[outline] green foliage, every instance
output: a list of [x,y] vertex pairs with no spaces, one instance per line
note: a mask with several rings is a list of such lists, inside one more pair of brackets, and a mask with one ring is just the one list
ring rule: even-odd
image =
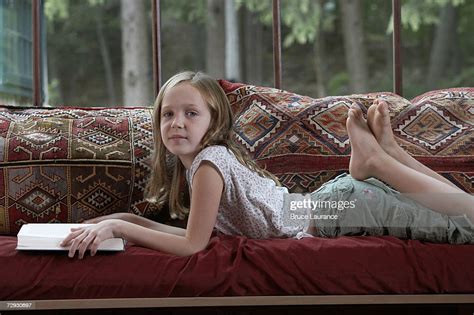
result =
[[[321,17],[321,10],[318,1],[310,0],[282,0],[281,5],[282,23],[290,29],[284,40],[284,46],[289,47],[295,43],[302,44],[310,43],[314,41],[318,30],[319,21]],[[205,23],[207,15],[207,9],[206,0],[196,0],[192,1],[186,0],[163,0],[162,5],[164,10],[163,14],[185,22],[196,22],[201,24]],[[272,25],[272,5],[271,1],[253,0],[236,0],[236,8],[246,7],[249,11],[257,13],[261,22],[265,25]],[[325,7],[328,14],[322,24],[325,30],[330,30],[334,28],[334,14],[331,12],[335,5],[326,5]],[[326,1],[331,4],[334,0]]]
[[94,7],[95,6],[100,6],[105,4],[106,0],[88,0],[89,5]]
[[329,81],[327,86],[329,95],[337,95],[346,94],[348,90],[349,80],[350,80],[348,72],[344,71],[334,74]]
[[[48,21],[63,20],[69,18],[70,14],[69,9],[70,11],[70,0],[45,0],[44,5],[44,12],[46,17]],[[105,4],[107,0],[87,0],[87,2],[90,7],[94,7],[101,6]]]
[[[281,20],[284,26],[288,27],[289,31],[286,35],[283,41],[284,47],[291,47],[294,43],[301,44],[311,43],[314,42],[318,32],[319,25],[322,25],[323,29],[328,31],[333,29],[335,19],[333,9],[334,8],[333,1],[327,1],[326,5],[321,7],[318,1],[312,0],[300,0],[296,1],[290,0],[281,0]],[[237,0],[237,7],[245,6],[249,11],[258,13],[261,22],[267,25],[271,25],[273,20],[272,9],[272,5],[271,1],[252,0]],[[323,23],[319,23],[324,13],[325,18]]]
[[468,86],[474,86],[474,66],[472,67],[468,67],[462,70],[461,73],[450,80],[445,80],[444,85],[447,86],[453,86],[457,87]]
[[108,100],[105,90],[104,64],[100,54],[101,49],[97,35],[97,16],[102,16],[103,30],[111,53],[110,57],[115,79],[116,89],[120,94],[121,82],[121,53],[120,12],[120,1],[92,1],[46,0],[45,5],[54,13],[49,16],[47,25],[48,31],[46,38],[47,42],[48,74],[48,94],[50,103],[55,105],[63,103],[70,105],[79,105],[84,106],[105,104]]
[[236,7],[239,8],[243,6],[245,6],[250,12],[254,12],[259,14],[259,18],[262,23],[266,25],[271,25],[272,21],[272,5],[271,1],[267,0],[268,1],[250,0],[236,0]]
[[[419,31],[420,27],[423,25],[436,25],[439,21],[439,12],[442,7],[450,3],[454,6],[459,6],[465,3],[465,0],[426,0],[422,1],[418,0],[408,0],[403,3],[401,9],[402,23],[403,27],[410,29],[415,32]],[[393,20],[391,20],[388,26],[387,32],[393,32]]]
[[48,95],[49,99],[48,102],[51,104],[57,104],[61,102],[62,101],[60,95],[60,86],[59,81],[57,78],[54,78],[48,83],[47,87],[48,91]]
[[321,13],[319,8],[314,1],[305,0],[301,0],[298,5],[293,5],[285,8],[284,14],[282,14],[282,20],[285,25],[290,27],[290,31],[283,41],[284,47],[289,47],[295,42],[300,44],[304,44],[307,42],[313,42],[316,36],[319,23],[318,23]]
[[[54,25],[54,32],[48,32],[48,60],[53,67],[48,70],[50,98],[59,102],[63,99],[73,103],[103,102],[103,69],[98,53],[100,48],[97,43],[94,14],[102,7],[107,41],[113,54],[112,63],[117,81],[116,90],[120,91],[121,48],[119,0],[45,0],[44,6],[49,28]],[[324,34],[325,54],[323,62],[326,70],[326,91],[330,96],[350,93],[348,72],[344,57],[343,32],[340,23],[339,5],[342,0],[281,0],[281,13],[284,50],[284,88],[296,92],[302,86],[306,94],[314,93],[315,71],[310,61],[314,53],[314,45],[321,30]],[[474,67],[472,31],[474,27],[474,0],[403,0],[402,5],[402,20],[404,31],[402,35],[404,72],[404,95],[408,98],[426,91],[425,83],[435,27],[440,18],[440,9],[449,2],[457,7],[459,15],[456,47],[459,66],[450,68],[439,88],[454,86],[474,86]],[[363,4],[363,20],[370,75],[370,90],[385,90],[392,85],[390,39],[385,30],[391,32],[392,22],[388,20],[391,13],[391,0],[361,0]],[[162,19],[168,23],[162,28],[181,30],[180,22],[200,28],[205,26],[208,13],[207,0],[161,0]],[[265,38],[262,42],[265,57],[271,53],[272,0],[236,0],[238,10],[250,10],[265,27]],[[205,62],[199,53],[205,51],[205,30],[197,40],[200,44],[187,58],[194,58],[204,66]],[[170,69],[180,68],[187,53],[175,48],[176,58],[165,59],[165,64],[174,64]],[[172,38],[176,42],[164,41],[163,46],[184,47],[180,40]],[[271,68],[271,60],[268,67],[265,63],[264,72]],[[242,33],[242,38],[255,35]],[[146,0],[129,0],[134,1],[150,1]],[[253,56],[242,56],[247,59]]]
[[170,16],[178,20],[186,22],[195,22],[200,24],[204,24],[206,20],[207,14],[207,1],[205,0],[163,0],[161,4],[163,10],[162,15]]
[[69,0],[46,0],[44,3],[44,11],[46,18],[50,21],[57,19],[63,20],[68,18],[69,16],[69,10],[68,12],[69,4]]

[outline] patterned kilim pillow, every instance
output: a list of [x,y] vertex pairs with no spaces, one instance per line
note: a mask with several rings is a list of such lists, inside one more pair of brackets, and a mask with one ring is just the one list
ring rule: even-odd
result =
[[474,88],[453,88],[428,92],[411,100],[414,106],[396,121],[396,131],[401,138],[406,149],[414,155],[423,163],[439,171],[450,180],[470,193],[474,193]]
[[78,222],[101,215],[117,212],[129,211],[144,216],[157,209],[143,200],[143,190],[150,172],[149,159],[153,144],[153,137],[150,108],[87,108],[82,109],[64,108],[46,108],[38,109],[1,106],[0,114],[0,233],[16,234],[22,224],[26,222]]
[[[156,217],[157,209],[143,200],[143,192],[150,169],[149,160],[153,144],[153,137],[150,108],[98,108],[76,109],[72,108],[42,109],[7,107],[0,107],[0,234],[15,234],[24,222],[80,222],[86,219],[115,212],[128,211],[141,215]],[[394,131],[399,144],[423,163],[436,170],[468,192],[474,193],[474,154],[473,143],[474,89],[470,88],[444,90],[427,93],[410,102],[392,93],[378,93],[332,97],[314,99],[275,89],[220,81],[235,111],[235,140],[243,145],[260,164],[278,176],[282,183],[293,192],[311,191],[348,169],[350,147],[345,127],[348,106],[355,101],[365,111],[375,98],[382,97],[389,101]]]
[[[457,129],[445,130],[446,126],[439,129],[424,120],[425,115],[419,105],[415,106],[405,99],[393,93],[375,93],[356,95],[329,97],[315,99],[276,89],[242,84],[234,84],[221,79],[220,83],[229,98],[235,114],[235,140],[246,148],[250,154],[262,166],[277,176],[284,186],[288,187],[291,192],[303,192],[315,190],[325,182],[348,170],[350,146],[345,124],[348,109],[351,103],[357,103],[365,112],[375,98],[384,98],[389,103],[393,126],[397,140],[402,146],[424,163],[437,170],[467,191],[474,192],[472,181],[473,170],[472,127],[472,95],[464,100],[471,105],[464,105],[464,112],[460,109],[452,108],[453,113],[458,110],[457,114],[450,114],[446,124],[458,125]],[[430,138],[434,150],[428,150],[423,136]],[[441,151],[449,146],[453,147],[444,157],[438,156]],[[451,139],[443,142],[443,135]],[[457,154],[456,159],[452,159],[452,154]],[[420,133],[418,129],[425,130],[424,134]],[[471,114],[465,112],[470,110]]]

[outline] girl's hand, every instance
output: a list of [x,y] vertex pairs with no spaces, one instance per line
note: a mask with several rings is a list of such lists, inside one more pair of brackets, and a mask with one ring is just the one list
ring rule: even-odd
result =
[[70,258],[74,257],[76,251],[78,251],[78,258],[82,259],[85,253],[89,248],[91,256],[95,256],[100,243],[105,240],[115,237],[116,233],[116,229],[121,220],[111,219],[83,228],[72,228],[70,234],[61,242],[60,246],[66,247],[70,245],[69,254]]
[[87,220],[86,220],[81,223],[88,224],[94,224],[99,223],[103,221],[113,219],[117,219],[124,220],[127,213],[113,213],[113,214],[102,216]]

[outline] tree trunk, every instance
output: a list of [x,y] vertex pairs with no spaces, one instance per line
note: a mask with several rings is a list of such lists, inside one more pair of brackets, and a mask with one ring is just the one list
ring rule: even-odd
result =
[[208,15],[206,21],[206,33],[207,37],[206,46],[206,68],[207,73],[216,78],[225,78],[225,49],[224,4],[222,0],[207,0],[207,11]]
[[325,18],[324,13],[324,6],[325,0],[318,0],[318,6],[320,11],[320,15],[318,23],[317,33],[314,44],[315,67],[316,77],[316,89],[317,97],[323,97],[327,95],[325,84],[327,77],[326,79],[325,47],[325,43],[323,26],[323,22]]
[[440,21],[436,29],[436,30],[431,51],[427,81],[427,88],[430,90],[437,88],[437,83],[442,79],[449,61],[453,42],[454,34],[456,30],[456,8],[451,4],[449,3],[442,8],[441,7],[440,17]]
[[95,13],[96,23],[96,31],[100,48],[100,52],[104,66],[104,73],[106,85],[107,86],[108,104],[117,105],[116,92],[115,92],[113,71],[111,61],[109,50],[103,29],[103,23],[102,10],[99,8],[97,8]]
[[350,85],[351,93],[363,93],[368,91],[368,86],[367,82],[368,78],[368,70],[366,52],[364,41],[363,24],[361,2],[360,0],[344,0],[339,2],[341,6],[342,16],[343,37],[344,39],[345,57],[350,79]]
[[48,84],[51,84],[53,86],[53,90],[52,96],[50,93],[46,93],[45,104],[56,105],[61,103],[65,103],[64,92],[65,88],[63,82],[61,68],[58,66],[59,62],[59,58],[56,57],[55,49],[51,49],[53,50],[48,51]]
[[[458,17],[456,17],[454,23],[457,25],[453,29],[453,33],[451,34],[452,38],[451,39],[452,43],[450,46],[450,56],[448,63],[448,69],[449,67],[448,75],[455,77],[461,74],[463,69],[464,59],[463,51],[460,47],[460,40],[458,32],[456,31],[458,26]],[[458,10],[456,7],[456,15],[458,15]]]
[[[394,46],[393,39],[393,30],[392,33],[386,34],[384,42],[383,41],[385,56],[385,62],[386,70],[387,77],[392,77],[389,75],[393,73],[393,44]],[[385,17],[387,17],[387,24],[383,25],[384,29],[386,29],[388,24],[388,19],[389,21],[392,14],[392,5],[391,1],[384,1],[380,3],[382,7],[381,9],[381,13]]]
[[238,22],[237,13],[235,6],[234,0],[225,0],[225,78],[232,81],[239,82],[241,81],[240,61],[240,49],[239,26]]
[[263,83],[263,56],[264,52],[263,45],[263,32],[262,25],[258,20],[258,16],[248,10],[244,10],[244,32],[247,36],[244,36],[244,51],[243,55],[245,58],[245,74],[244,81],[251,84],[260,85]]
[[121,0],[121,16],[122,38],[123,70],[122,68],[123,84],[123,101],[126,106],[141,105],[140,106],[152,104],[149,71],[149,60],[150,40],[147,35],[146,26],[146,22],[145,5],[144,1],[128,0]]
[[196,50],[192,54],[192,62],[195,69],[206,69],[206,43],[204,39],[206,38],[206,29],[203,27],[195,27],[191,23],[187,28],[188,34],[192,34],[192,40],[191,38],[192,46]]

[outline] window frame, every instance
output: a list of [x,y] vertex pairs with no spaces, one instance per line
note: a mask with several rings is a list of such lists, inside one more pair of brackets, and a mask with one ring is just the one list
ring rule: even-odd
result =
[[[32,0],[32,21],[33,43],[33,105],[40,108],[43,104],[42,89],[42,71],[41,62],[42,58],[41,41],[41,30],[43,26],[41,19],[41,10],[43,0]],[[401,33],[401,0],[392,0],[393,30],[392,34],[393,40],[393,92],[401,96],[403,87],[402,76]],[[161,9],[160,0],[150,0],[152,5],[152,48],[154,91],[155,98],[161,86]],[[280,0],[272,0],[273,22],[273,56],[274,88],[282,89],[282,78],[281,39],[281,21]]]

